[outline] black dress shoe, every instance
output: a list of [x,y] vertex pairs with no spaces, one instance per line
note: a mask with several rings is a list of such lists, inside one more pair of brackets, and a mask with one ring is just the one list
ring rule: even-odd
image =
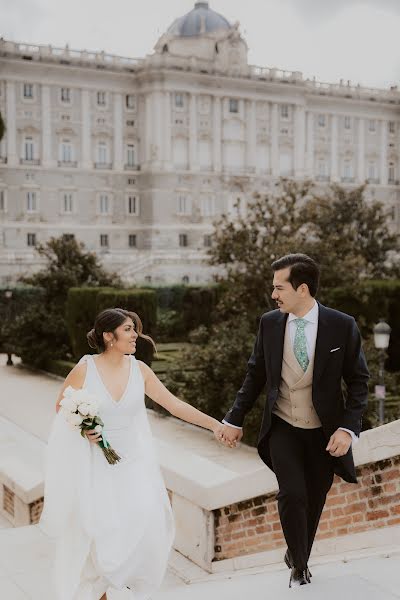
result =
[[307,569],[302,570],[297,568],[298,567],[293,567],[291,571],[290,579],[289,584],[289,588],[296,587],[310,583],[310,582],[307,576]]
[[[288,548],[285,554],[284,559],[284,560],[286,564],[289,569],[292,569],[294,565],[293,564],[289,550]],[[308,567],[307,568],[307,578],[309,583],[312,576],[312,575]]]

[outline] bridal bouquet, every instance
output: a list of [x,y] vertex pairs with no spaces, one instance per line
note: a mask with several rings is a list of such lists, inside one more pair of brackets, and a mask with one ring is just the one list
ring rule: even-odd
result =
[[121,459],[108,443],[104,435],[103,430],[104,424],[99,415],[99,406],[95,397],[84,389],[75,389],[69,386],[65,390],[60,404],[62,413],[68,423],[73,427],[80,430],[82,436],[85,437],[86,430],[94,430],[102,435],[98,443],[104,454],[107,460],[111,464],[117,464]]

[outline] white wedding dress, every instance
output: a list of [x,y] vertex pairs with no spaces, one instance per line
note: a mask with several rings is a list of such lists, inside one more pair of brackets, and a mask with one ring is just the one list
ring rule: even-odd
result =
[[119,589],[130,588],[132,600],[146,600],[160,586],[165,573],[174,535],[172,512],[158,462],[144,402],[144,383],[137,360],[131,356],[130,375],[124,394],[118,402],[114,401],[103,383],[93,357],[87,354],[81,361],[86,361],[87,371],[83,387],[96,396],[100,406],[100,414],[105,424],[104,431],[107,441],[123,459],[115,465],[110,465],[98,445],[90,443],[67,424],[60,412],[56,417],[48,442],[45,484],[45,504],[39,526],[49,535],[56,538],[55,577],[56,600],[98,600],[110,588]]

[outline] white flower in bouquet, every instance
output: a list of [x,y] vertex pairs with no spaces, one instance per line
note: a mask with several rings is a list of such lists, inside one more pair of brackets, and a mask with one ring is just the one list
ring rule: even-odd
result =
[[71,396],[67,396],[62,399],[60,403],[60,406],[68,412],[75,412],[77,408],[76,402],[74,400]]
[[[81,415],[86,416],[90,413],[89,412],[90,405],[84,402],[79,405],[78,410]],[[95,416],[97,415],[93,415],[91,416]]]
[[93,401],[88,404],[88,415],[92,416],[90,417],[95,417],[98,415],[99,409],[97,402],[93,402]]
[[60,401],[61,413],[69,424],[73,427],[80,430],[82,436],[86,437],[86,431],[94,430],[98,433],[101,433],[101,437],[97,443],[102,450],[107,460],[111,464],[116,464],[120,459],[116,452],[112,449],[105,438],[103,431],[104,424],[99,414],[99,405],[95,396],[91,394],[84,389],[74,389],[69,385],[64,392],[62,400]]
[[76,413],[69,413],[67,416],[67,422],[74,426],[80,426],[83,421],[84,417]]

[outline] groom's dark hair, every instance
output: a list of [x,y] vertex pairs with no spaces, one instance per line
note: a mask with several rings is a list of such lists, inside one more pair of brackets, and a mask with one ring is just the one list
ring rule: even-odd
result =
[[273,262],[271,266],[274,272],[287,268],[290,268],[290,273],[288,279],[289,282],[295,290],[302,284],[307,284],[311,296],[315,297],[318,289],[320,274],[320,269],[317,263],[312,258],[305,254],[297,253],[287,255]]

